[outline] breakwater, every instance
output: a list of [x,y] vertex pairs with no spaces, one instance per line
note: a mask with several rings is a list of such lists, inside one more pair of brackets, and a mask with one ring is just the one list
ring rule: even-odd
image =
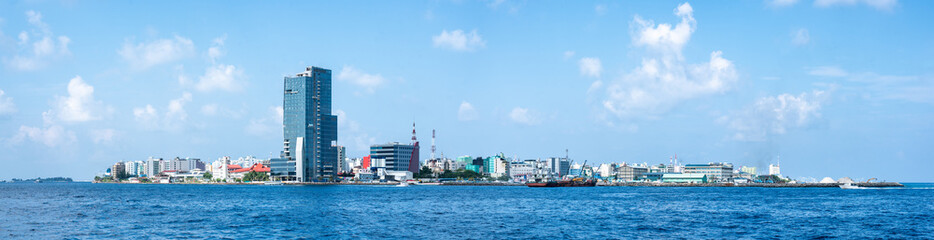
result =
[[[837,188],[843,183],[667,183],[645,182],[600,182],[597,186],[621,186],[644,187],[758,187],[781,188]],[[872,187],[876,188],[887,187],[903,187],[905,186],[897,182],[875,182],[871,183],[853,183],[853,185],[861,187]]]

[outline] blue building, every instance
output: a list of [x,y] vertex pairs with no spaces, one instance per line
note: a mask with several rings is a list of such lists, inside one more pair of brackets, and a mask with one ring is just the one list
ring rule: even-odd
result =
[[289,172],[282,165],[282,160],[277,161],[277,168],[285,171],[274,171],[277,178],[285,180],[294,180],[306,182],[313,181],[332,181],[336,178],[337,164],[337,116],[331,114],[331,70],[315,67],[308,67],[305,72],[300,73],[293,77],[284,77],[283,125],[284,131],[284,145],[282,156],[286,163],[294,163],[295,168],[294,176],[280,174]]

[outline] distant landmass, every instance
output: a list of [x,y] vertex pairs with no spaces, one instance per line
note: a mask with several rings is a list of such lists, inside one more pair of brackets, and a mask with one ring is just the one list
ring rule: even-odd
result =
[[34,182],[38,183],[47,182],[73,182],[72,178],[62,177],[40,178],[42,177],[38,178],[30,179],[22,179],[14,178],[9,181],[14,183],[27,182]]

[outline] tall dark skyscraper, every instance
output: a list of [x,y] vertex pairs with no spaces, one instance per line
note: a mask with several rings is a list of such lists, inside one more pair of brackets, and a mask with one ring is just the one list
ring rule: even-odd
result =
[[331,114],[331,70],[315,67],[308,67],[305,71],[293,77],[284,77],[284,98],[283,109],[284,147],[282,157],[295,164],[295,179],[299,181],[333,181],[336,175],[338,160],[336,143],[337,139],[337,116]]

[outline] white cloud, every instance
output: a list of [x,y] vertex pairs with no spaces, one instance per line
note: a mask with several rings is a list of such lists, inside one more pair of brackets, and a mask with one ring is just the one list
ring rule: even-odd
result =
[[62,127],[57,125],[53,125],[47,128],[32,127],[23,125],[20,128],[18,133],[10,141],[14,143],[19,143],[25,140],[29,140],[34,142],[41,143],[47,146],[52,147],[74,143],[76,139],[74,132],[66,130]]
[[28,22],[34,28],[29,31],[22,31],[18,36],[19,41],[16,47],[16,54],[11,58],[4,58],[4,63],[9,67],[19,70],[27,71],[39,69],[47,65],[49,61],[71,54],[68,47],[71,41],[69,37],[63,35],[59,36],[55,36],[51,31],[49,26],[43,22],[41,13],[30,10],[26,12]]
[[148,104],[144,107],[133,108],[133,112],[135,120],[146,129],[153,130],[157,130],[176,131],[181,129],[187,120],[187,113],[184,107],[186,104],[192,100],[192,95],[186,91],[181,97],[169,101],[165,114],[160,114],[158,110],[151,105]]
[[599,58],[581,58],[579,61],[579,66],[581,75],[599,78],[602,70],[601,62]]
[[351,66],[344,66],[341,70],[337,77],[337,80],[342,81],[346,81],[363,88],[370,93],[374,92],[374,89],[378,87],[387,81],[379,74],[369,74],[361,71]]
[[85,83],[79,75],[70,80],[67,87],[68,95],[64,97],[60,96],[56,96],[54,103],[54,108],[48,112],[49,115],[68,123],[92,121],[101,119],[101,116],[106,109],[101,102],[94,99],[94,87]]
[[477,30],[473,30],[467,34],[462,30],[458,29],[457,30],[451,31],[444,30],[438,35],[432,37],[433,43],[435,47],[445,48],[457,51],[471,51],[485,47],[485,42],[477,32]]
[[828,99],[827,92],[816,90],[809,93],[802,93],[796,96],[787,93],[776,96],[763,97],[757,100],[754,105],[748,107],[743,111],[731,117],[727,116],[721,117],[718,121],[726,125],[735,132],[732,138],[742,141],[766,141],[770,136],[784,134],[790,129],[804,128],[821,117],[820,111],[823,103]]
[[458,112],[458,120],[463,121],[470,121],[475,120],[478,118],[478,114],[475,108],[469,102],[463,101],[462,102],[459,107]]
[[634,29],[633,42],[636,46],[646,47],[649,51],[642,61],[641,65],[614,81],[592,83],[591,91],[596,92],[601,89],[605,89],[604,95],[596,95],[602,110],[600,118],[609,113],[623,119],[636,117],[653,118],[657,115],[666,112],[675,105],[684,101],[720,93],[727,91],[737,79],[737,72],[732,62],[722,57],[722,51],[712,51],[708,62],[699,64],[687,64],[682,57],[682,49],[690,38],[696,26],[691,6],[686,3],[676,8],[676,15],[681,17],[681,22],[674,27],[669,24],[658,24],[635,17],[633,25]]
[[202,114],[208,116],[213,116],[217,114],[217,110],[218,106],[217,104],[206,104],[202,106],[201,111]]
[[602,4],[599,4],[595,6],[595,13],[599,16],[605,15],[607,13],[608,9],[606,5]]
[[794,5],[799,1],[797,0],[768,0],[766,1],[770,6],[777,7],[786,7]]
[[803,28],[796,31],[792,34],[792,43],[796,45],[805,45],[809,43],[810,41],[809,31]]
[[844,77],[850,74],[846,71],[838,67],[832,66],[821,66],[812,69],[807,73],[814,76],[829,77]]
[[818,7],[822,7],[845,6],[851,6],[860,4],[864,4],[868,6],[872,7],[878,10],[886,11],[890,11],[897,4],[897,0],[815,0],[814,6]]
[[91,136],[92,141],[97,144],[104,143],[111,143],[116,133],[117,132],[113,129],[94,129],[89,132]]
[[681,18],[681,22],[677,24],[674,28],[669,24],[665,23],[657,24],[650,20],[643,20],[639,15],[634,18],[633,25],[636,29],[633,35],[633,43],[637,46],[645,46],[650,49],[658,51],[666,55],[673,54],[681,59],[681,51],[684,45],[689,41],[692,34],[696,28],[696,21],[693,17],[693,9],[688,3],[684,3],[677,8],[675,14]]
[[533,125],[538,123],[538,118],[533,115],[528,108],[514,107],[510,113],[509,116],[511,120],[517,123],[529,125]]
[[230,65],[219,64],[210,67],[205,70],[205,74],[199,78],[199,81],[196,85],[196,89],[207,92],[217,90],[222,90],[230,92],[238,91],[242,89],[244,74],[242,70]]
[[124,43],[122,49],[118,50],[118,54],[134,68],[141,69],[146,69],[153,66],[174,61],[193,55],[194,51],[194,46],[192,40],[179,36],[169,39],[159,39],[143,43],[134,44],[128,41]]
[[210,59],[211,63],[215,63],[217,59],[218,59],[226,54],[225,50],[224,49],[225,41],[227,37],[226,33],[225,35],[222,36],[214,39],[212,43],[212,45],[208,50],[207,54]]
[[138,108],[134,108],[133,113],[136,120],[148,128],[157,128],[159,124],[158,114],[155,109],[150,105],[148,104],[144,107]]
[[569,59],[575,55],[575,52],[573,51],[566,51],[563,53],[564,57],[565,60]]
[[0,89],[0,116],[7,115],[17,112],[17,110],[14,103],[13,102],[13,98],[11,97],[7,97],[2,89]]

